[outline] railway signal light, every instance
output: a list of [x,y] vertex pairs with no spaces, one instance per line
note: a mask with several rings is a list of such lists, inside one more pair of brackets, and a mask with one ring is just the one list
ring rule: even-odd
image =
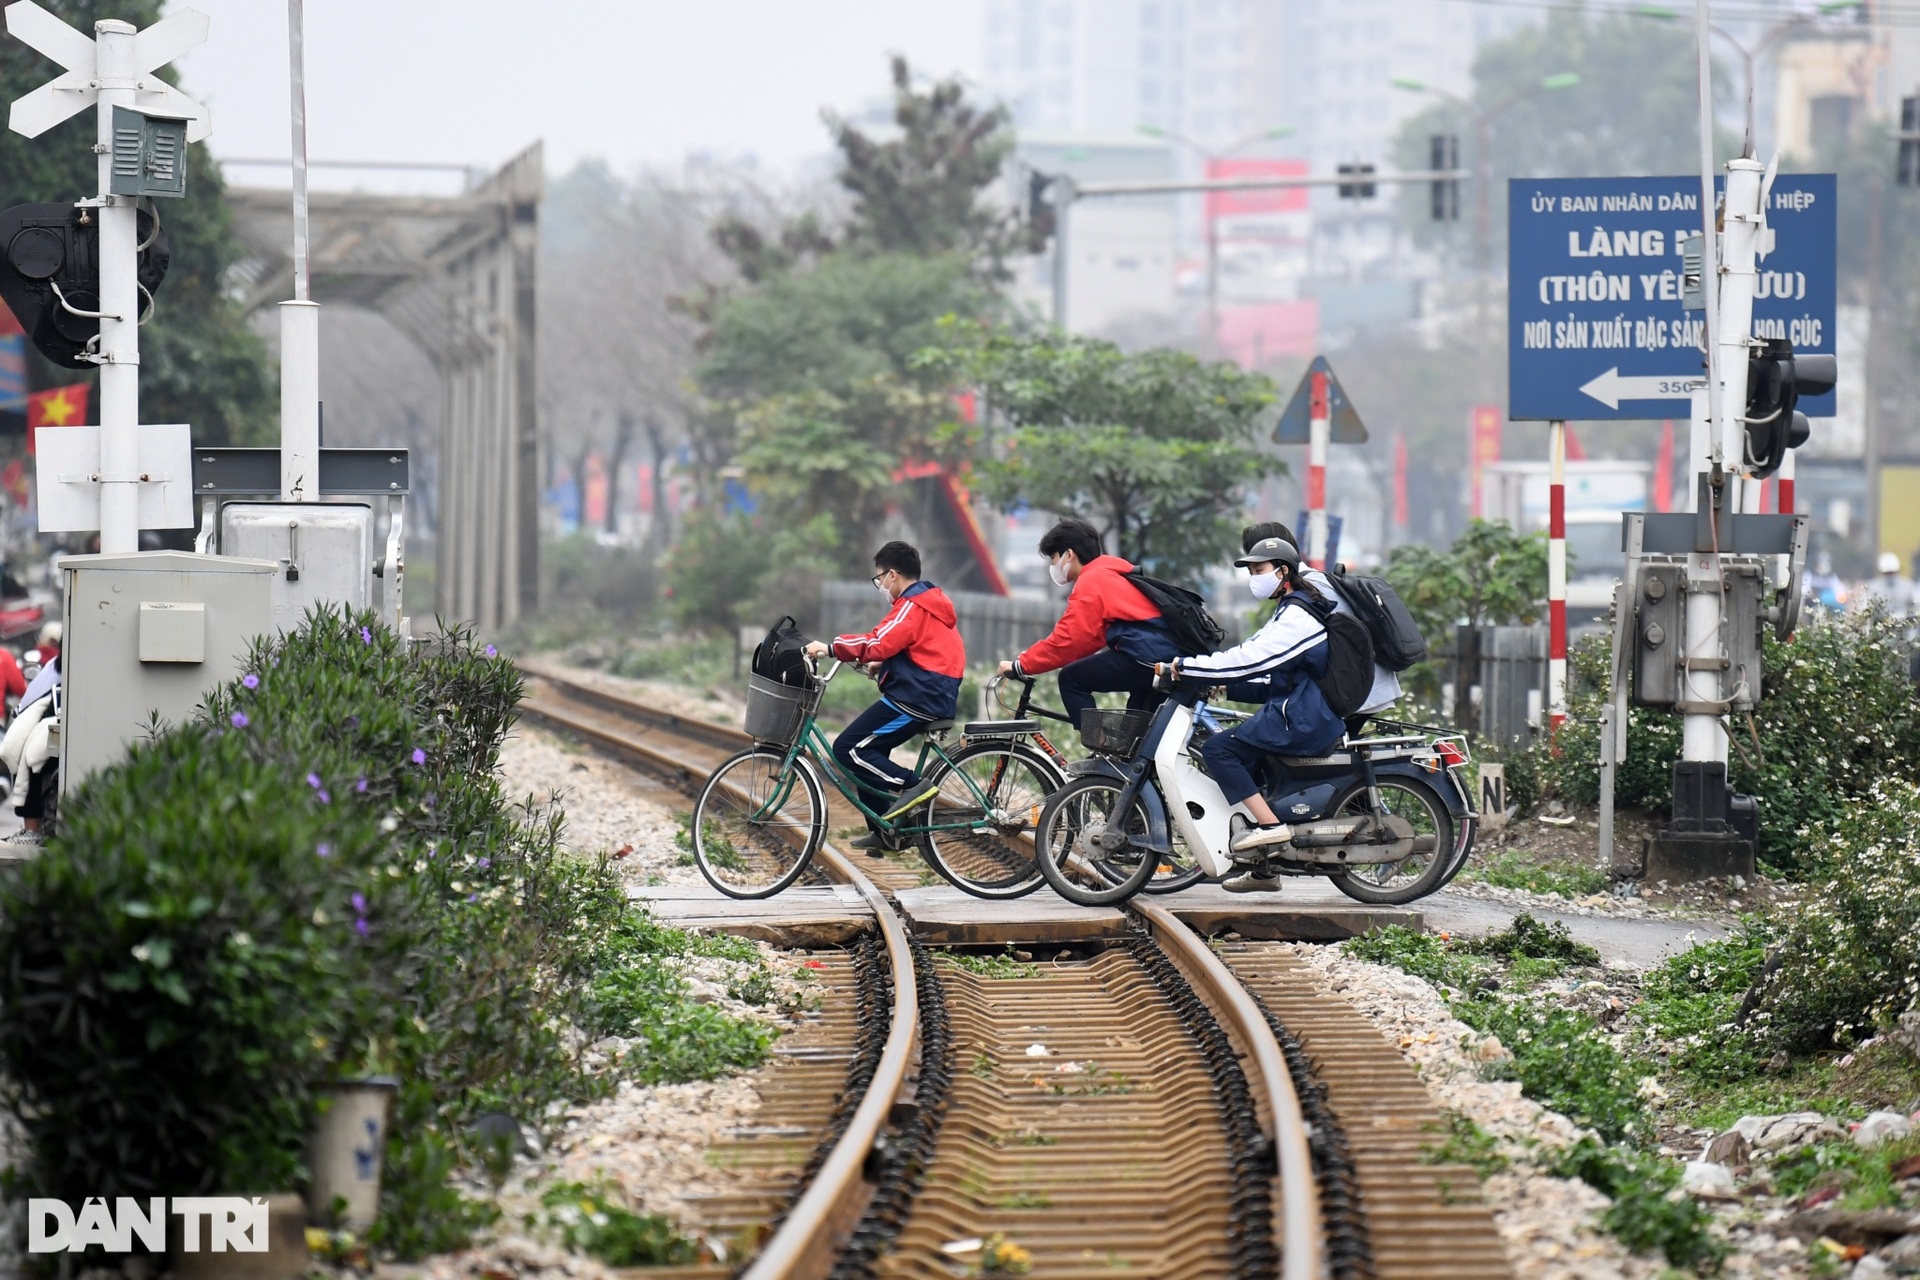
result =
[[[16,206],[0,214],[0,294],[37,348],[51,361],[68,369],[93,366],[100,325],[99,209],[95,206],[60,203],[37,203]],[[141,210],[136,224],[140,248],[136,278],[142,293],[142,312],[147,312],[167,270],[170,254],[168,239],[151,214]]]
[[1352,181],[1340,181],[1337,190],[1339,198],[1369,199],[1376,195],[1376,185],[1372,179],[1375,173],[1375,165],[1362,163],[1344,163],[1337,166],[1337,174],[1342,179],[1352,179]]
[[[1458,221],[1459,215],[1459,180],[1450,176],[1433,179],[1430,188],[1430,207],[1432,220],[1438,222]],[[1449,173],[1458,170],[1459,141],[1456,134],[1437,134],[1430,137],[1430,169],[1437,173]]]
[[1810,437],[1810,420],[1795,407],[1800,396],[1818,396],[1832,390],[1837,381],[1836,356],[1819,354],[1796,354],[1787,339],[1764,339],[1749,359],[1747,400],[1744,417],[1745,461],[1748,469],[1757,476],[1769,476],[1780,467],[1787,450],[1804,444]]

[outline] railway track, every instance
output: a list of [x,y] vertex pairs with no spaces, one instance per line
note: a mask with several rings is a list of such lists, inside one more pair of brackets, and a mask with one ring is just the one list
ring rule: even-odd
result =
[[[918,1277],[992,1274],[996,1261],[1050,1277],[1138,1275],[1351,1280],[1510,1274],[1469,1171],[1426,1163],[1437,1118],[1405,1062],[1347,1005],[1344,1020],[1306,978],[1259,944],[1232,942],[1217,951],[1158,900],[1135,899],[1132,938],[1033,946],[1031,962],[970,963],[963,953],[931,953],[914,938],[893,894],[925,884],[917,859],[849,859],[826,841],[812,873],[870,910],[877,927],[850,950],[821,952],[822,1018],[784,1043],[762,1084],[762,1124],[729,1134],[711,1158],[743,1174],[739,1190],[692,1207],[708,1226],[754,1256],[740,1273],[754,1280],[828,1276]],[[667,712],[582,674],[527,663],[523,713],[690,790],[748,739],[740,731]],[[1383,1101],[1394,1108],[1389,1126],[1370,1123],[1358,1152],[1339,1117],[1367,1114]],[[1326,1056],[1344,1073],[1337,1089],[1320,1084],[1314,1065]],[[725,1267],[679,1273],[722,1276]],[[851,816],[835,809],[830,831]]]

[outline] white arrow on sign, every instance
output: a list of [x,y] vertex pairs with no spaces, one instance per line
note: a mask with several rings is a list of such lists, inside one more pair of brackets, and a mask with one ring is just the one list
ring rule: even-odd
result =
[[[18,0],[5,9],[7,30],[15,37],[67,69],[63,74],[12,103],[9,124],[11,130],[33,138],[98,101],[97,46],[95,41],[30,0]],[[156,114],[187,119],[187,141],[199,141],[211,134],[210,114],[206,107],[150,73],[206,41],[209,18],[197,10],[179,10],[136,34],[133,47],[136,106]]]
[[1580,391],[1616,411],[1623,400],[1687,400],[1693,391],[1704,388],[1706,383],[1703,375],[1677,377],[1661,376],[1620,376],[1617,365],[1580,387]]

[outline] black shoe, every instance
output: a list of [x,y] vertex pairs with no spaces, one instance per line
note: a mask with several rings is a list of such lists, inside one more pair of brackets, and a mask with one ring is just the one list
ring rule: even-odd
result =
[[871,832],[869,834],[855,838],[848,843],[850,847],[865,852],[872,857],[882,857],[887,853],[897,851],[897,845],[891,836],[885,833]]
[[931,801],[940,794],[940,788],[937,783],[930,781],[921,781],[908,787],[894,807],[881,816],[888,821],[893,821],[915,808]]

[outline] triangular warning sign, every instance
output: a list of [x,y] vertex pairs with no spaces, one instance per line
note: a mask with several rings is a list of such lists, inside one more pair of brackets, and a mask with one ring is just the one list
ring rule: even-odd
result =
[[1307,444],[1309,440],[1310,393],[1313,373],[1325,373],[1328,386],[1331,425],[1330,440],[1334,443],[1363,443],[1369,438],[1364,424],[1324,356],[1316,356],[1277,423],[1272,438],[1276,444]]

